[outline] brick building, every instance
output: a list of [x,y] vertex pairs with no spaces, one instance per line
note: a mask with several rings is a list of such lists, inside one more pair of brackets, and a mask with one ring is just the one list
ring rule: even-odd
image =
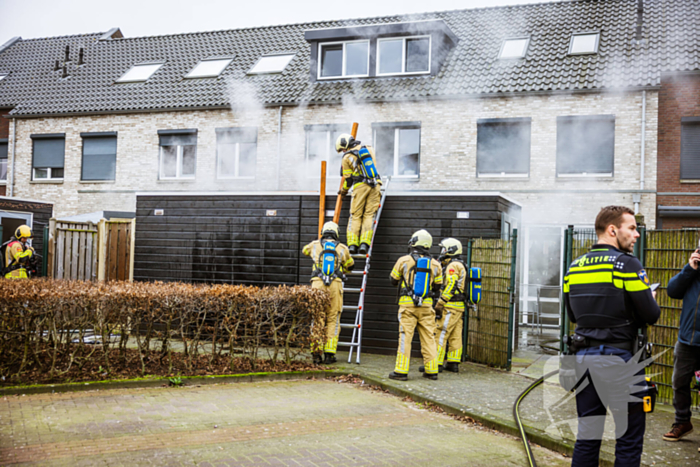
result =
[[[690,32],[697,31],[698,1],[575,0],[562,2],[186,34],[130,38],[117,29],[102,33],[28,40],[14,39],[0,49],[0,109],[10,110],[5,117],[8,193],[22,197],[53,200],[57,216],[103,210],[134,211],[137,192],[224,192],[318,190],[319,160],[329,160],[329,186],[338,183],[339,158],[333,153],[333,141],[355,121],[360,123],[359,139],[377,147],[381,173],[392,176],[395,190],[500,192],[522,205],[522,225],[517,225],[525,245],[520,274],[524,307],[533,299],[532,286],[560,284],[562,232],[566,225],[591,226],[599,208],[612,203],[633,206],[653,229],[657,221],[657,172],[662,154],[676,154],[677,131],[667,126],[659,106],[672,107],[673,84],[664,72],[698,68],[698,36],[684,37],[686,47],[677,47],[676,33],[663,26],[678,24]],[[689,193],[698,185],[677,181],[663,187],[665,198],[698,204]],[[678,116],[697,116],[682,97]]]

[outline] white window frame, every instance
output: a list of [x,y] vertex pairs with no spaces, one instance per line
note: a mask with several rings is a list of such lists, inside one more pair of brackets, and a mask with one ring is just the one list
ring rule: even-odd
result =
[[[164,174],[164,167],[163,146],[159,145],[160,158],[159,169],[159,180],[194,180],[196,177],[196,167],[197,163],[196,150],[196,145],[176,145],[177,149],[176,176],[174,177],[166,177]],[[195,172],[191,175],[182,175],[183,157],[183,148],[186,146],[195,146]]]
[[[418,129],[421,133],[421,140],[422,138],[422,128],[412,128],[394,127],[394,139],[393,170],[392,174],[387,174],[385,175],[391,176],[392,179],[411,180],[418,180],[420,177],[420,153],[421,155],[420,138],[419,141],[419,145],[418,174],[414,175],[397,175],[399,168],[399,164],[400,130],[405,129]],[[373,131],[373,139],[374,147],[376,147],[376,127]],[[385,174],[379,174],[383,177]],[[392,126],[386,125],[390,128]]]
[[[114,82],[119,83],[127,83],[142,82],[146,82],[154,76],[166,62],[162,61],[160,62],[148,62],[138,63],[133,65]],[[144,79],[124,79],[124,77],[130,73],[134,68],[141,66],[153,66],[158,64],[158,66],[149,76]]]
[[[64,177],[52,177],[52,168],[48,167],[33,167],[33,176],[32,181],[59,181],[64,179]],[[49,175],[45,178],[38,178],[36,175],[36,170],[48,170],[47,175]],[[64,176],[65,174],[65,168],[60,168],[64,170]]]
[[[329,129],[320,131],[318,130],[310,130],[306,131],[306,135],[305,164],[310,164],[309,158],[310,136],[311,133],[319,133],[326,132],[326,147],[329,148],[322,161],[326,161],[329,165],[331,160],[336,154],[338,158],[342,159],[343,155],[336,153],[334,153],[331,148],[331,144],[335,142],[331,141],[333,131],[335,130]],[[339,181],[342,178],[338,172],[334,173],[331,172],[325,177],[329,180]],[[307,170],[306,173],[307,178],[312,179],[317,179],[319,174],[312,170]],[[341,160],[340,164],[342,164],[342,160]]]
[[[235,158],[234,169],[235,175],[221,175],[221,160],[220,156],[218,152],[218,143],[217,146],[217,179],[224,180],[253,180],[257,177],[253,176],[243,176],[239,175],[240,171],[240,141],[235,143],[223,143],[226,144],[235,144]],[[253,144],[251,143],[245,143],[248,144]]]
[[[214,78],[219,77],[226,69],[230,65],[234,58],[232,57],[209,57],[201,60],[190,70],[188,74],[183,77],[186,79],[191,79]],[[214,74],[200,75],[192,76],[196,69],[205,62],[209,62],[214,61],[222,62],[226,61],[226,64],[223,66],[218,74]]]
[[[283,72],[289,65],[296,55],[295,53],[273,53],[271,54],[262,55],[250,69],[247,74],[251,75],[266,74],[279,74]],[[254,71],[257,66],[266,58],[270,58],[272,57],[289,57],[289,59],[283,68],[279,70],[275,71]]]
[[[587,31],[585,32],[581,32],[573,33],[570,39],[570,43],[568,51],[568,55],[574,55],[572,56],[581,55],[586,55],[597,54],[598,52],[600,41],[600,31]],[[572,52],[575,36],[584,36],[586,35],[595,35],[596,39],[594,49],[593,51],[579,52]]]
[[[370,41],[365,39],[361,40],[345,41],[325,42],[319,43],[317,57],[317,80],[327,80],[351,78],[368,77],[370,70]],[[363,42],[367,44],[367,73],[360,75],[346,75],[346,44],[353,43],[359,43]],[[342,75],[338,76],[326,77],[321,77],[322,63],[322,48],[325,46],[336,45],[338,44],[342,44]]]
[[[377,40],[377,49],[376,72],[376,76],[417,75],[431,74],[432,58],[432,35],[422,35],[420,36],[394,37],[381,38]],[[406,72],[406,57],[407,40],[412,39],[420,39],[423,38],[429,38],[428,59],[428,71],[412,72]],[[402,65],[402,72],[379,73],[380,68],[381,52],[380,43],[382,42],[398,40],[398,39],[402,39],[402,57],[401,61]]]
[[[498,58],[501,60],[516,60],[524,58],[527,54],[529,47],[530,37],[510,37],[503,40],[502,44],[500,49]],[[502,55],[505,48],[507,42],[512,41],[519,41],[524,39],[526,42],[523,51],[522,55],[518,56],[513,56],[503,57]]]

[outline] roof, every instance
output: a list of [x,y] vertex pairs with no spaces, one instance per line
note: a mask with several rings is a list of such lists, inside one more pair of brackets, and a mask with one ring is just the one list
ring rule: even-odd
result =
[[[350,94],[357,101],[374,101],[507,95],[525,92],[566,92],[657,87],[663,71],[700,70],[700,37],[697,32],[700,19],[700,0],[644,0],[642,41],[636,40],[638,0],[575,0],[558,2],[335,21],[123,39],[118,31],[108,40],[99,40],[103,33],[15,41],[0,53],[0,73],[10,73],[0,84],[0,108],[13,108],[11,116],[58,115],[219,108],[248,104],[279,105],[338,102]],[[317,81],[310,80],[310,44],[304,37],[307,30],[442,19],[459,40],[449,53],[436,76],[402,77]],[[262,54],[293,51],[296,55],[282,74],[246,75]],[[202,59],[215,56],[234,56],[233,63],[217,78],[186,79],[182,78]],[[598,54],[567,56],[571,34],[585,31],[601,31]],[[135,63],[158,60],[166,62],[146,83],[114,83]],[[530,36],[527,57],[517,60],[498,60],[498,54],[504,38]],[[61,78],[62,70],[54,71],[55,60],[62,60],[68,44],[72,61],[67,65],[68,78]],[[77,66],[78,48],[85,48],[85,65]]]

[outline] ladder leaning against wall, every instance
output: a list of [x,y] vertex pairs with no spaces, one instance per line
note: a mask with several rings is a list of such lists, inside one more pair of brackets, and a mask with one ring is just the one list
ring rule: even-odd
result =
[[349,342],[338,341],[338,346],[345,346],[349,347],[348,363],[352,363],[353,351],[356,351],[356,363],[360,364],[363,319],[364,311],[364,301],[370,267],[370,262],[377,230],[382,211],[385,204],[390,178],[390,176],[383,187],[381,199],[373,224],[373,234],[369,249],[366,255],[360,254],[352,255],[354,259],[365,259],[365,264],[363,270],[355,269],[351,271],[349,279],[356,277],[361,277],[361,283],[360,287],[344,287],[344,293],[359,293],[359,296],[357,305],[343,305],[343,311],[356,311],[354,324],[340,324],[341,328],[352,328],[352,336]]

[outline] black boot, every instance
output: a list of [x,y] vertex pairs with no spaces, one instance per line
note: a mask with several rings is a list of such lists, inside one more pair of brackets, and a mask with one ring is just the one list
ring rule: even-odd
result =
[[367,254],[369,250],[369,245],[365,243],[363,243],[360,245],[359,252],[361,254]]
[[355,245],[351,245],[348,247],[350,255],[354,255],[358,253],[358,247]]
[[407,381],[408,379],[407,375],[405,374],[395,373],[397,372],[392,371],[388,376],[390,379],[402,381]]
[[423,377],[432,380],[436,380],[438,379],[438,375],[437,374],[433,374],[423,373]]
[[[425,366],[420,366],[419,368],[419,372],[424,373],[425,371]],[[443,365],[439,365],[438,368],[438,372],[441,373],[443,372]]]
[[335,354],[326,352],[325,355],[325,359],[324,363],[327,364],[332,364],[337,362],[337,360],[335,356]]
[[459,363],[455,362],[447,362],[444,369],[447,371],[457,373],[459,373]]
[[323,362],[323,356],[320,354],[315,353],[312,355],[313,359],[313,363],[316,364],[322,364]]

